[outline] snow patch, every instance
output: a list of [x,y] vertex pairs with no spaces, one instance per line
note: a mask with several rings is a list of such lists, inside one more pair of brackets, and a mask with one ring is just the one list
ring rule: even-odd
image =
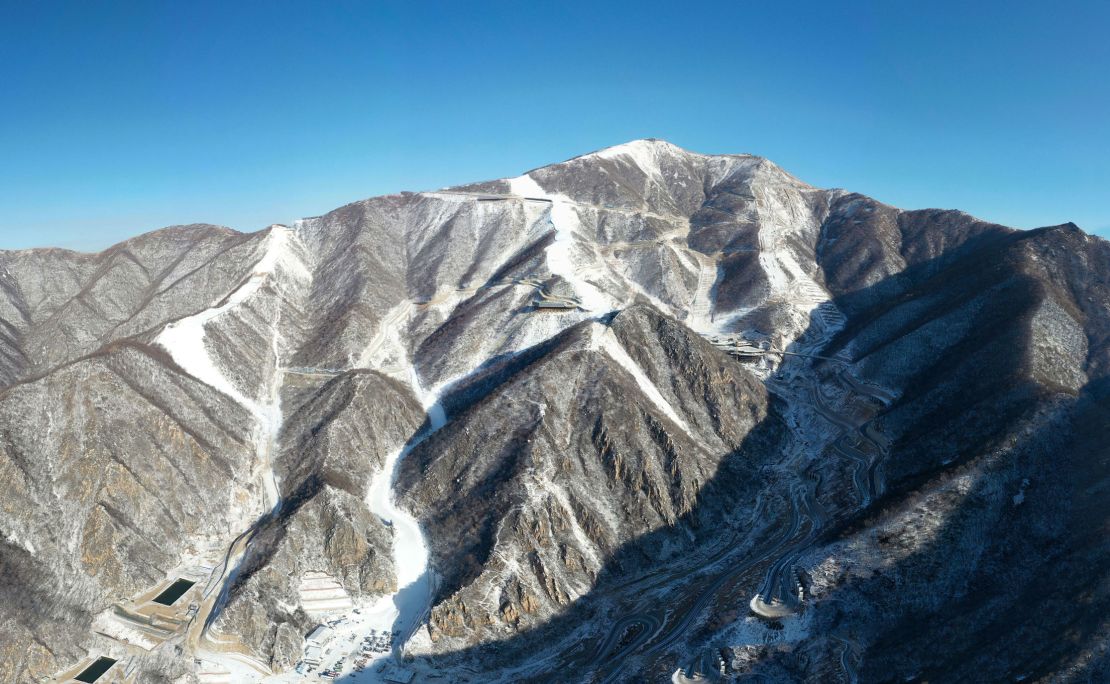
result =
[[[398,506],[394,495],[393,486],[399,462],[405,454],[403,449],[398,449],[387,456],[382,469],[374,478],[367,495],[366,504],[373,513],[391,526],[393,537],[392,550],[397,588],[395,593],[381,597],[370,609],[371,620],[368,626],[383,631],[392,631],[397,623],[402,623],[402,634],[406,634],[416,625],[427,607],[430,596],[430,586],[426,575],[428,556],[428,550],[419,524],[411,514]],[[424,586],[416,584],[422,581]]]
[[349,611],[355,606],[344,588],[330,575],[324,572],[308,571],[302,576],[298,590],[300,604],[304,611],[310,615],[318,617],[332,613]]
[[599,335],[598,347],[609,356],[631,375],[644,395],[671,420],[685,432],[692,433],[689,427],[686,423],[663,396],[657,387],[630,356],[616,338],[611,329],[607,329]]
[[401,372],[401,366],[407,359],[407,352],[401,337],[402,323],[408,319],[414,309],[414,303],[406,298],[389,309],[379,323],[378,329],[355,363],[355,367],[376,369],[393,376]]
[[255,266],[251,276],[219,304],[193,315],[167,324],[154,341],[165,349],[179,366],[191,375],[240,403],[262,420],[266,412],[261,405],[245,396],[214,363],[205,346],[206,325],[232,310],[256,293],[262,285],[277,274],[279,268],[300,280],[310,279],[311,275],[290,244],[296,239],[291,229],[274,225],[268,237],[264,255]]
[[510,190],[514,195],[551,199],[550,220],[556,234],[553,243],[546,248],[545,253],[548,270],[572,285],[584,308],[596,312],[604,312],[614,308],[613,300],[580,275],[579,271],[591,268],[597,269],[596,258],[581,254],[581,248],[577,245],[576,236],[581,224],[574,202],[562,194],[545,192],[528,174],[509,180]]
[[22,547],[29,553],[33,555],[37,553],[36,549],[30,539],[24,539],[12,531],[11,533],[4,534],[6,540],[11,544]]
[[[252,275],[220,302],[203,311],[167,324],[153,342],[165,349],[177,364],[190,375],[229,397],[250,411],[257,421],[256,445],[260,463],[264,470],[263,487],[272,508],[279,504],[278,482],[268,462],[283,421],[279,396],[282,374],[277,372],[265,404],[246,396],[215,363],[205,344],[207,325],[232,311],[255,294],[265,283],[282,275],[291,277],[296,284],[306,284],[313,276],[298,252],[302,247],[295,233],[285,226],[271,226],[262,258],[254,265]],[[272,352],[280,359],[280,336],[276,320],[272,332]]]
[[446,424],[446,416],[440,400],[442,386],[430,392],[423,389],[414,366],[410,365],[410,381],[414,392],[426,411],[429,428],[421,437],[389,454],[371,484],[365,500],[369,510],[391,526],[393,537],[392,549],[397,588],[395,593],[381,597],[370,609],[367,618],[367,626],[383,631],[397,630],[404,640],[417,628],[429,605],[431,594],[431,578],[428,569],[428,548],[417,518],[397,504],[394,488],[399,463],[415,445]]
[[641,139],[603,149],[591,155],[599,158],[612,160],[622,158],[627,159],[644,172],[651,180],[661,180],[662,176],[658,159],[659,153],[665,150],[673,156],[677,156],[685,151],[666,142]]

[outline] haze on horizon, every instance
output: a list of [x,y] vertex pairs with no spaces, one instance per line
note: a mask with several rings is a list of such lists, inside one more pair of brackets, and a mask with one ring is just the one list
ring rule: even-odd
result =
[[1110,237],[1109,81],[1110,47],[1102,34],[1110,19],[1110,5],[1091,2],[991,2],[968,7],[949,1],[930,5],[798,2],[787,8],[730,2],[703,3],[698,9],[661,3],[570,3],[541,8],[497,1],[481,11],[445,2],[420,5],[272,3],[162,5],[13,3],[6,6],[0,32],[5,106],[1,108],[0,249],[56,245],[90,251],[165,225],[207,221],[246,231],[321,213],[360,198],[507,176],[631,139],[654,136],[702,153],[752,153],[767,157],[808,183],[857,191],[902,208],[956,207],[989,221],[1025,228],[1073,221],[1088,231]]

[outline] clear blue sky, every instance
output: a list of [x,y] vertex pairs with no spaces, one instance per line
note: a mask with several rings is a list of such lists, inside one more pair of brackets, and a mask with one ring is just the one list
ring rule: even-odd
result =
[[1110,237],[1110,2],[755,2],[285,2],[0,2],[0,248],[49,245],[95,250],[140,232],[175,223],[211,222],[247,231],[320,213],[367,196],[511,175],[594,149],[640,137],[661,137],[696,152],[752,152],[768,157],[812,184],[856,190],[901,207],[957,207],[989,220],[1024,228],[1070,221]]

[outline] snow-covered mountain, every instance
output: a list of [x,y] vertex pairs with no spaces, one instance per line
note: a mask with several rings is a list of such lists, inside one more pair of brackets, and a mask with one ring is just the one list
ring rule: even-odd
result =
[[[695,154],[658,140],[639,140],[497,181],[358,201],[327,214],[247,235],[212,226],[179,226],[149,233],[93,255],[51,249],[0,253],[0,676],[6,682],[68,681],[101,655],[117,661],[100,681],[238,682],[311,680],[338,661],[344,681],[681,681],[756,673],[773,681],[1099,680],[1108,674],[1107,434],[1110,427],[1110,246],[1069,224],[1022,233],[954,211],[903,211],[847,191],[813,188],[759,156]],[[196,583],[168,607],[152,600],[179,577]]]

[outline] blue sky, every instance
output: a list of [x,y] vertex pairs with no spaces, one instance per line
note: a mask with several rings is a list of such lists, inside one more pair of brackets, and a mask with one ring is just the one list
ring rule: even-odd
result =
[[211,222],[246,231],[321,213],[362,197],[518,174],[533,167],[634,138],[661,137],[695,152],[752,152],[769,157],[810,184],[856,190],[897,206],[960,208],[989,220],[1024,228],[1070,221],[1110,237],[1110,3],[1104,2],[658,2],[181,2],[0,2],[0,249],[50,245],[96,250],[143,231],[177,223]]

